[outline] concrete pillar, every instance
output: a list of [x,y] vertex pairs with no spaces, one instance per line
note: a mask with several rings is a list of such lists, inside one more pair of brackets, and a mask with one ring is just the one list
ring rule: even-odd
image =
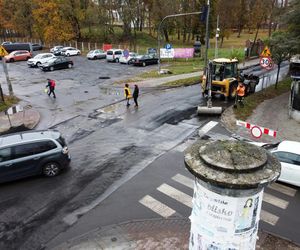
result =
[[244,142],[236,141],[205,141],[199,140],[185,151],[185,163],[186,167],[195,177],[193,201],[193,209],[190,217],[191,223],[191,227],[189,247],[190,250],[199,249],[210,249],[219,250],[223,249],[240,250],[254,250],[255,248],[264,187],[278,179],[280,172],[280,163],[277,159],[264,149]]

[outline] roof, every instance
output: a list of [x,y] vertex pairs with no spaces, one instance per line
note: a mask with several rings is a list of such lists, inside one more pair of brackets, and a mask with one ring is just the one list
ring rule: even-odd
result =
[[55,139],[59,138],[60,134],[58,131],[42,130],[44,131],[27,131],[19,133],[15,133],[2,136],[0,136],[0,147],[12,145],[18,143],[26,142],[31,141],[45,139]]
[[213,62],[220,63],[234,63],[232,62],[236,63],[239,61],[235,58],[233,59],[225,58],[217,58],[213,60]]
[[288,152],[300,155],[300,142],[292,141],[282,141],[278,146],[277,150],[280,151]]

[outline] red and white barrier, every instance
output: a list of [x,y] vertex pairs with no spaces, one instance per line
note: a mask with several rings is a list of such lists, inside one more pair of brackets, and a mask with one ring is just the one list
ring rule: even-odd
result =
[[254,137],[259,138],[263,135],[261,134],[266,134],[270,136],[275,137],[277,136],[277,131],[266,128],[251,124],[247,122],[239,120],[237,120],[236,123],[236,125],[244,127],[251,130],[251,133]]

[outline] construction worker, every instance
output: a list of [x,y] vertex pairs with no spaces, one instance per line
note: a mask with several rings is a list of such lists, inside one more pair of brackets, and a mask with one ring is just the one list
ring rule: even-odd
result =
[[239,78],[239,81],[238,86],[236,90],[237,94],[237,100],[240,105],[241,106],[243,107],[244,105],[243,100],[244,102],[245,91],[246,89],[242,81]]
[[125,98],[127,101],[127,106],[129,106],[130,105],[129,100],[131,97],[131,93],[129,87],[129,86],[126,82],[124,89],[124,94]]

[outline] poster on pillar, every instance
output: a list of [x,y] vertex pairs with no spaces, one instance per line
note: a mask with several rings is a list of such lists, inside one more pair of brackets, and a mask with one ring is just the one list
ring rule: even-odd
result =
[[193,201],[193,206],[192,213],[190,217],[191,223],[190,249],[243,249],[254,249],[253,246],[255,246],[259,217],[262,201],[262,191],[253,195],[244,197],[234,197],[218,194],[204,187],[197,181],[195,183]]

